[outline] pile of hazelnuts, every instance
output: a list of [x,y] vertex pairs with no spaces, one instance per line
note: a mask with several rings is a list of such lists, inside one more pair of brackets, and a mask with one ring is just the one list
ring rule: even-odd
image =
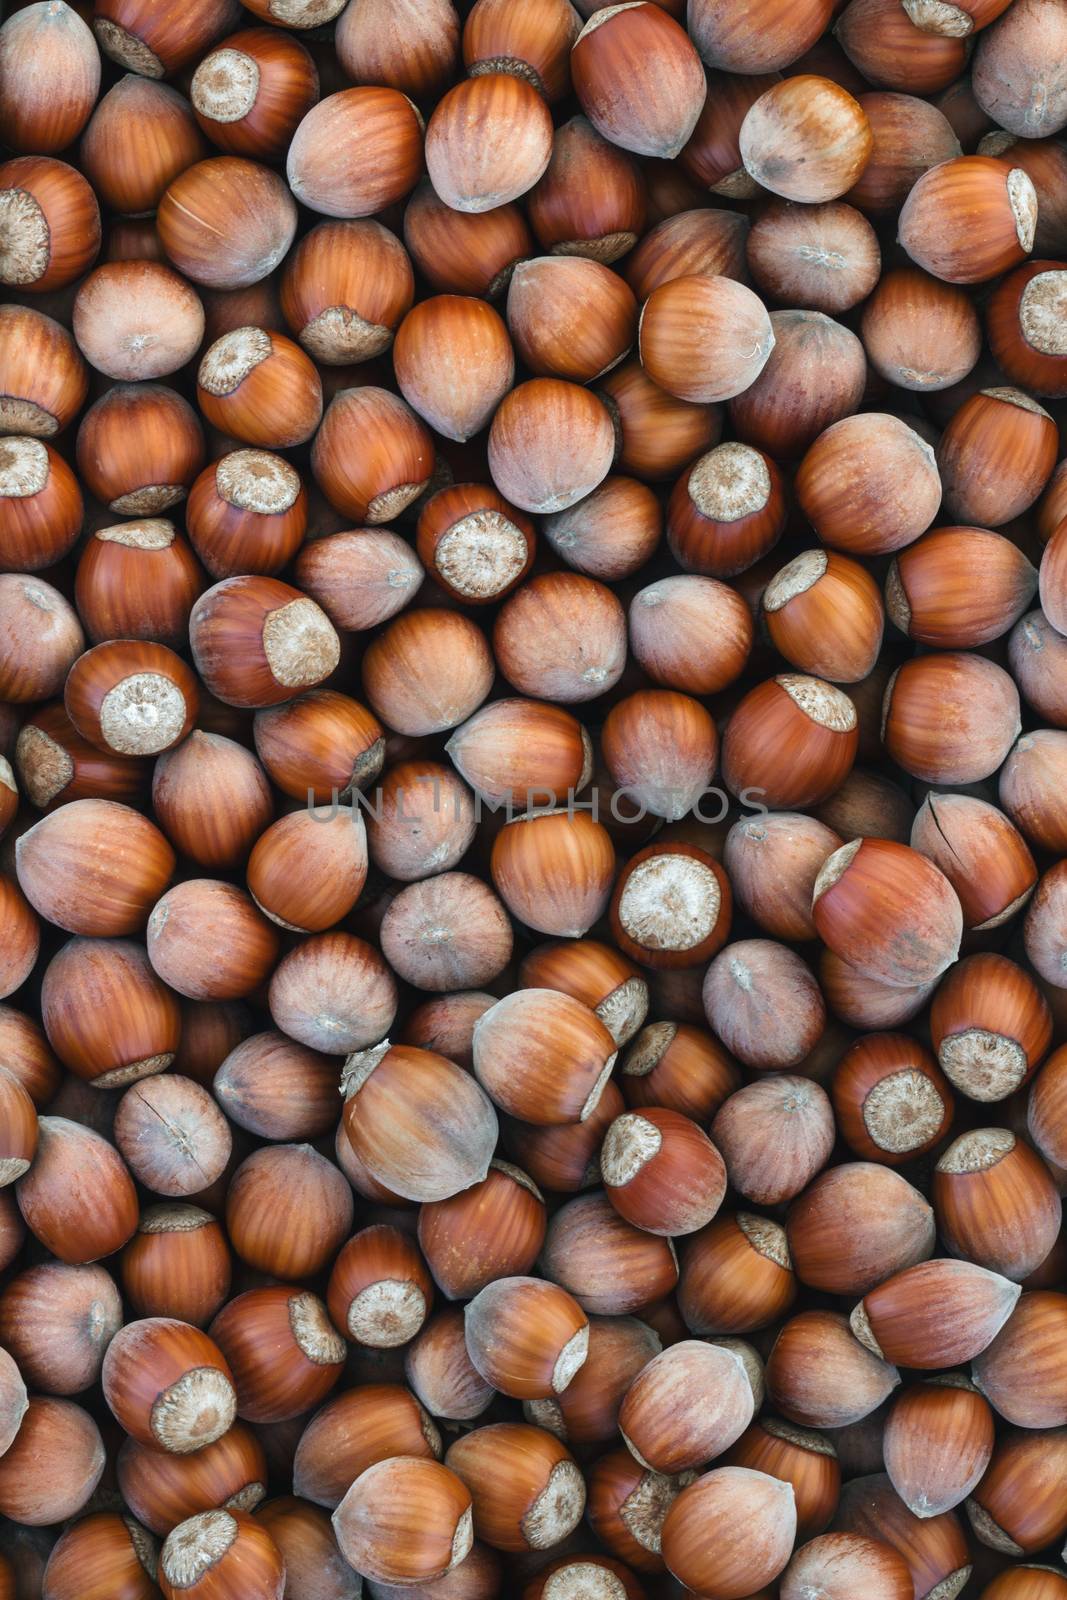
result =
[[1067,1600],[1067,456],[1067,0],[208,0],[17,0],[0,33],[0,1600]]

